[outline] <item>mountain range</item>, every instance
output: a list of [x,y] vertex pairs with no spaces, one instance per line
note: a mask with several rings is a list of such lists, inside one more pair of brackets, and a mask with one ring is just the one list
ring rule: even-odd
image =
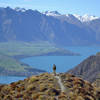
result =
[[100,23],[100,19],[99,17],[84,15],[86,16],[81,16],[74,14],[60,14],[59,12],[55,11],[47,11],[42,13],[36,10],[29,9],[27,10],[23,8],[18,8],[13,9],[9,7],[5,7],[7,8],[0,8],[0,42],[17,41],[31,42],[42,41],[47,41],[55,44],[64,46],[73,45],[99,45],[100,43],[100,29],[99,27]]

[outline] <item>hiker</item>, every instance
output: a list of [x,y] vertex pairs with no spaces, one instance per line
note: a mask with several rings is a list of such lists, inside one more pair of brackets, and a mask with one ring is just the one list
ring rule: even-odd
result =
[[53,72],[56,77],[56,66],[57,65],[53,64]]

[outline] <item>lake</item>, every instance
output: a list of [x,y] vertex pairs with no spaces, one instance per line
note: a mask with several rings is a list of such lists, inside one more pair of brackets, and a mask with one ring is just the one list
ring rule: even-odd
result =
[[86,58],[91,55],[95,55],[99,50],[100,52],[100,47],[67,47],[65,48],[74,52],[79,53],[82,55],[80,56],[45,56],[33,57],[22,59],[21,61],[30,65],[34,67],[39,69],[46,70],[48,72],[52,72],[52,68],[53,64],[56,64],[57,70],[57,72],[65,72],[74,67],[77,65]]
[[[93,47],[85,47],[81,46],[83,47],[66,47],[65,49],[71,50],[73,52],[79,53],[82,55],[80,56],[45,56],[31,57],[22,59],[21,61],[30,65],[34,67],[35,68],[46,70],[48,72],[52,72],[52,68],[53,64],[56,64],[57,68],[57,72],[65,72],[71,69],[77,65],[82,61],[91,55],[95,55],[96,53],[100,51],[100,47],[95,46]],[[11,83],[11,82],[24,79],[26,77],[10,77],[6,76],[8,77],[5,76],[1,77],[0,75],[0,83]]]

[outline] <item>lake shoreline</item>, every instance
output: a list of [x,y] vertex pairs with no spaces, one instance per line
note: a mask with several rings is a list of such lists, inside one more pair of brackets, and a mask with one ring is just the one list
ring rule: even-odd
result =
[[[37,57],[50,56],[77,56],[75,55],[79,56],[81,55],[73,53],[71,54],[72,53],[66,54],[67,53],[63,54],[65,53],[61,54],[58,53],[57,55],[56,52],[54,55],[48,54],[35,55],[29,56],[31,55],[22,55],[14,56],[10,57],[12,58],[18,61],[18,62],[23,64],[24,65],[29,66],[29,68],[33,68],[33,69],[38,71],[40,73],[35,73],[34,75],[34,73],[30,75],[27,71],[27,73],[25,72],[15,72],[17,71],[13,72],[10,71],[10,73],[8,70],[4,70],[4,72],[2,73],[0,73],[0,76],[15,76],[22,77],[26,76],[37,75],[45,72],[49,72],[40,68],[36,68],[36,66],[34,67],[30,65],[25,62],[23,62],[20,60],[32,57]],[[16,75],[16,73],[17,73],[17,74]]]
[[45,54],[41,55],[35,55],[29,56],[31,55],[27,56],[29,55],[22,55],[12,56],[14,59],[19,60],[32,57],[36,57],[49,56],[81,56],[81,54],[75,53],[77,54],[74,54],[70,55],[72,54],[59,55],[49,55]]

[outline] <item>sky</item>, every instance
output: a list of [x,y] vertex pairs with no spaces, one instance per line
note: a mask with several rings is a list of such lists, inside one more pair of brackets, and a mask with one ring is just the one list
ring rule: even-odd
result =
[[41,12],[48,11],[48,10],[51,11],[57,11],[61,13],[62,14],[76,14],[83,15],[85,14],[92,15],[100,17],[100,0],[0,0],[0,7],[5,7],[9,6],[13,8],[18,7],[29,9],[38,10]]

